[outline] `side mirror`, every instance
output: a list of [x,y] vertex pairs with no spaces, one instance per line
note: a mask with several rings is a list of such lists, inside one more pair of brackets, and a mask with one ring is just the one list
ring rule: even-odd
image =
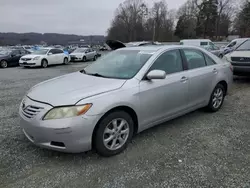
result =
[[146,77],[148,77],[146,78],[150,80],[155,79],[165,79],[166,77],[166,72],[161,70],[153,70],[149,72]]
[[12,57],[13,57],[17,56],[14,54],[9,55]]
[[50,53],[49,51],[48,55],[52,55],[51,51]]

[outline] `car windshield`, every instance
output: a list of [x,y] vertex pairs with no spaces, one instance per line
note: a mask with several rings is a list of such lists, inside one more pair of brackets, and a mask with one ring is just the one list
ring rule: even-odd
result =
[[48,49],[39,49],[41,50],[37,50],[33,52],[32,53],[32,54],[37,55],[45,55],[48,51]]
[[250,51],[250,40],[248,40],[246,41],[237,48],[236,51]]
[[86,67],[83,72],[85,71],[86,74],[103,77],[121,79],[129,79],[135,76],[137,73],[153,54],[154,52],[155,51],[151,51],[129,50],[119,50],[110,53],[100,59],[94,63]]
[[0,55],[6,55],[10,54],[11,51],[5,50],[0,50]]
[[86,51],[88,49],[83,49],[79,48],[75,50],[74,49],[73,53],[82,53]]

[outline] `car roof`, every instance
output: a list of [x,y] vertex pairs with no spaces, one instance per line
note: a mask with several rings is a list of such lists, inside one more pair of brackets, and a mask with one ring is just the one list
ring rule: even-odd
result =
[[194,46],[184,45],[154,45],[150,46],[144,46],[132,47],[128,47],[117,49],[120,50],[131,50],[146,51],[151,51],[155,52],[159,50],[167,50],[179,48],[179,49],[188,48],[198,49],[202,49],[202,48]]

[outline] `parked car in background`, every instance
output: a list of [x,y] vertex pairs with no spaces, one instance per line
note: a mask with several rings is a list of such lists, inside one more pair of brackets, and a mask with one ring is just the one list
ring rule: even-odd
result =
[[92,60],[94,61],[96,60],[98,56],[96,51],[90,48],[77,48],[77,49],[73,51],[70,55],[71,61],[82,61],[84,62],[88,60]]
[[48,67],[49,65],[62,64],[68,64],[70,59],[69,55],[66,54],[62,51],[64,50],[53,48],[44,48],[34,51],[32,54],[23,56],[19,61],[19,65],[25,67],[33,67],[40,66],[44,68]]
[[223,56],[227,54],[232,52],[233,51],[243,43],[247,40],[249,40],[250,38],[237,38],[239,39],[235,39],[230,42],[227,46],[223,47]]
[[231,63],[233,65],[233,69],[234,75],[250,75],[250,39],[249,39],[245,41],[232,52],[224,56],[224,60]]
[[30,52],[22,49],[23,50],[18,50],[14,49],[2,48],[4,49],[0,49],[0,67],[2,68],[6,68],[10,66],[19,66],[19,61],[21,57],[21,56],[25,55],[30,54]]
[[81,71],[62,76],[36,85],[29,91],[22,101],[19,110],[21,118],[21,126],[26,137],[33,143],[42,147],[60,151],[74,153],[87,151],[93,147],[100,155],[107,156],[116,155],[124,150],[135,134],[158,124],[185,114],[199,108],[206,107],[213,112],[218,111],[221,107],[227,92],[230,88],[232,79],[232,71],[230,63],[223,61],[214,55],[201,48],[189,46],[161,46],[136,47],[117,49],[91,64]]

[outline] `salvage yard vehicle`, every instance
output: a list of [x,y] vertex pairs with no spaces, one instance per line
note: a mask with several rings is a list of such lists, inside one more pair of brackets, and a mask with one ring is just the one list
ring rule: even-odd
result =
[[21,126],[26,137],[34,144],[46,148],[64,152],[76,153],[87,151],[93,148],[102,156],[110,156],[118,154],[124,150],[135,134],[161,123],[185,114],[200,108],[205,107],[212,112],[218,111],[221,107],[232,82],[232,69],[230,64],[201,48],[188,46],[148,46],[125,48],[118,49],[104,56],[80,71],[52,79],[41,83],[33,87],[22,100],[19,110],[21,118]]
[[250,75],[250,39],[249,39],[244,42],[232,52],[224,56],[224,60],[225,60],[233,65],[233,71],[234,75],[243,76],[245,76]]
[[25,50],[20,50],[4,48],[2,49],[0,49],[0,68],[6,68],[10,66],[19,66],[19,60],[21,57],[22,56],[26,54],[27,54],[31,53]]
[[98,55],[96,51],[91,48],[77,48],[77,49],[73,51],[70,55],[71,59],[71,61],[82,61],[84,62],[88,60],[92,60],[95,61],[97,59]]
[[61,64],[68,64],[70,59],[69,55],[66,54],[62,51],[64,50],[53,48],[45,48],[34,51],[33,53],[32,53],[28,55],[22,56],[19,62],[19,65],[25,67],[34,67],[41,66],[42,68],[46,68],[50,65]]

